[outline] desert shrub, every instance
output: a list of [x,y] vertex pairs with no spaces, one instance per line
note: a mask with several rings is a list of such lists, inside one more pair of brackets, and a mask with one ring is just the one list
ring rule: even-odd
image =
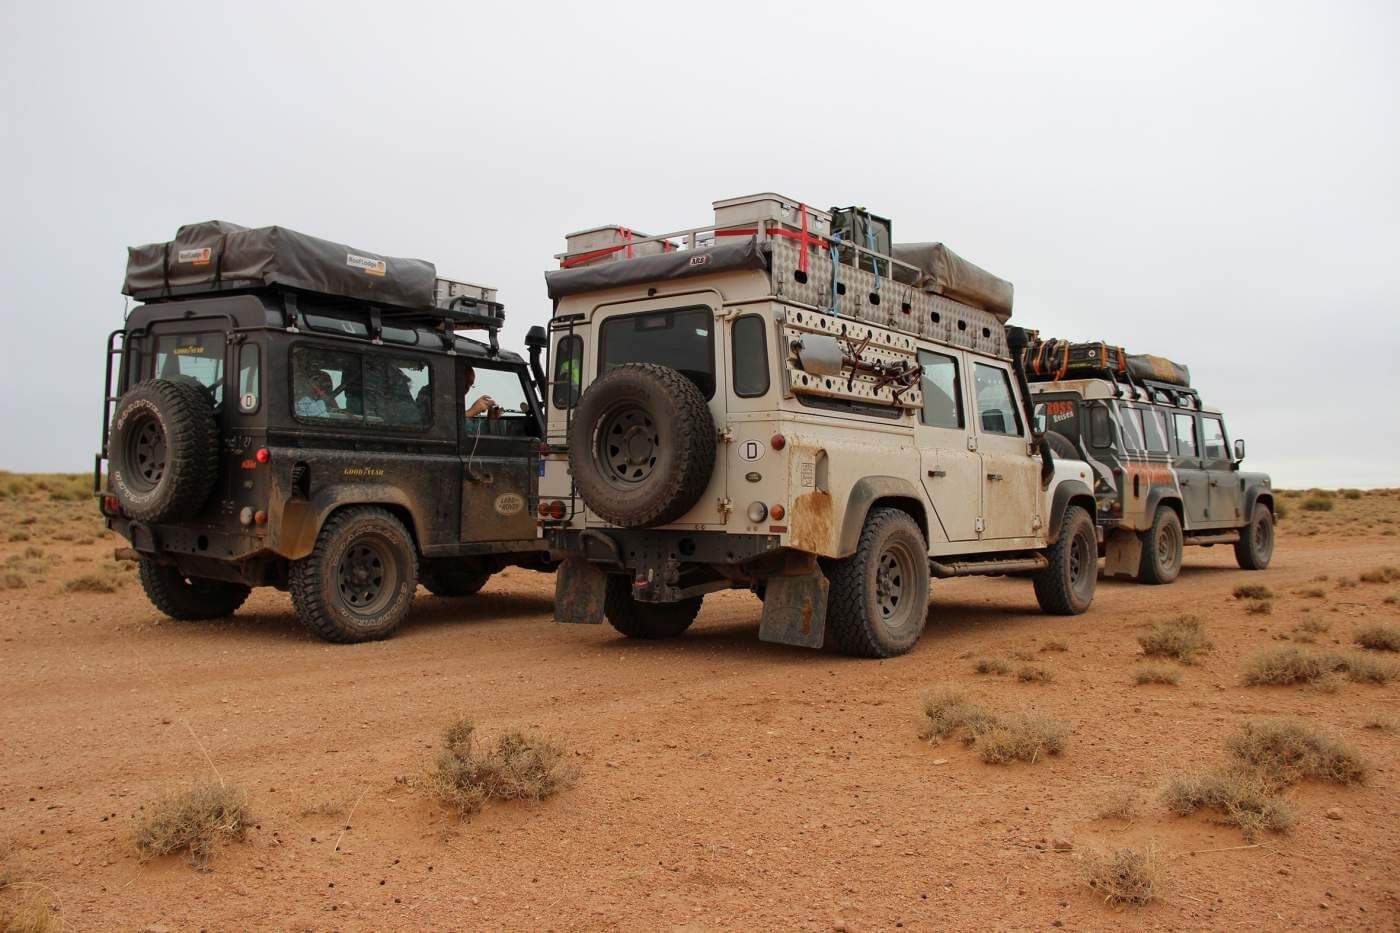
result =
[[1024,664],[1017,669],[1016,676],[1019,681],[1030,683],[1051,683],[1056,679],[1053,671],[1040,665]]
[[1326,597],[1326,591],[1320,588],[1313,587],[1298,591],[1298,594],[1306,598],[1323,599]]
[[1137,640],[1147,656],[1172,658],[1187,664],[1193,663],[1196,655],[1208,651],[1212,646],[1210,641],[1206,638],[1204,628],[1199,618],[1193,615],[1183,615],[1173,620],[1155,623],[1147,633],[1138,636]]
[[0,581],[5,589],[19,589],[27,587],[28,583],[26,579],[22,574],[14,572],[6,572],[0,577]]
[[576,778],[576,772],[565,760],[563,749],[552,740],[519,730],[509,730],[499,735],[494,743],[483,746],[477,743],[474,722],[462,717],[450,724],[443,733],[445,748],[438,756],[436,766],[427,776],[428,788],[437,799],[464,817],[479,811],[488,802],[494,800],[543,799],[571,786]]
[[1366,779],[1367,767],[1356,752],[1337,737],[1298,720],[1274,718],[1248,722],[1226,740],[1226,750],[1240,763],[1269,780],[1286,786],[1308,778],[1341,784],[1363,783]]
[[1319,618],[1315,619],[1311,618],[1305,620],[1299,624],[1298,629],[1309,634],[1320,634],[1329,631],[1331,626],[1331,622],[1327,620]]
[[1245,606],[1247,614],[1271,614],[1273,610],[1273,605],[1270,601],[1257,600],[1249,603]]
[[340,797],[329,797],[301,807],[300,815],[304,817],[321,816],[328,817],[341,816],[347,810],[347,801]]
[[1392,624],[1376,624],[1360,630],[1355,635],[1355,643],[1367,649],[1395,652],[1400,652],[1400,626]]
[[1145,663],[1138,666],[1134,671],[1133,679],[1135,684],[1142,685],[1154,684],[1177,685],[1181,680],[1181,674],[1177,669],[1166,664],[1156,663]]
[[1352,578],[1343,576],[1337,579],[1336,584],[1337,588],[1342,589],[1347,589],[1357,587],[1357,581]]
[[1301,507],[1304,511],[1317,512],[1333,511],[1334,503],[1330,497],[1315,496],[1311,496],[1302,502]]
[[1394,595],[1387,595],[1383,600],[1383,604],[1393,606],[1400,605],[1400,596]]
[[111,593],[116,591],[120,584],[120,579],[109,575],[93,574],[85,574],[69,580],[63,585],[66,592],[93,593]]
[[1009,658],[1013,660],[1027,662],[1035,659],[1035,654],[1025,649],[1017,649],[1008,653]]
[[1069,649],[1069,643],[1061,639],[1052,639],[1044,644],[1040,649],[1041,652],[1067,652]]
[[1275,594],[1266,586],[1257,584],[1242,585],[1235,588],[1233,592],[1234,599],[1245,599],[1266,600],[1275,598]]
[[1001,764],[1016,761],[1035,762],[1047,756],[1060,754],[1067,747],[1068,727],[1060,722],[1039,714],[1027,713],[1010,716],[999,715],[970,700],[961,692],[945,689],[930,694],[924,701],[924,720],[919,735],[932,742],[960,733],[964,742],[972,746],[984,763]]
[[23,542],[31,540],[31,536],[29,532],[21,529],[9,533],[8,540],[11,543]]
[[1363,493],[1357,489],[1342,489],[1338,492],[1348,500],[1358,500],[1362,498]]
[[1298,648],[1289,646],[1269,649],[1257,654],[1246,663],[1243,679],[1246,686],[1283,686],[1313,682],[1333,670],[1322,656],[1302,652]]
[[1143,849],[1121,848],[1110,851],[1093,851],[1083,859],[1082,870],[1086,883],[1110,904],[1140,906],[1160,897],[1164,881],[1165,863],[1152,844]]
[[1366,583],[1389,583],[1400,579],[1400,568],[1387,565],[1364,572],[1359,575],[1360,581]]
[[1262,831],[1288,832],[1297,820],[1292,806],[1278,794],[1280,788],[1278,784],[1245,768],[1235,767],[1203,774],[1174,778],[1164,793],[1164,802],[1173,813],[1184,816],[1201,809],[1212,810],[1221,815],[1226,823],[1240,828],[1248,841],[1254,841]]
[[1010,666],[1006,661],[996,658],[983,657],[977,659],[974,663],[973,667],[975,672],[981,674],[1005,674],[1010,672]]
[[170,794],[146,807],[137,827],[134,840],[138,852],[143,860],[187,850],[191,863],[198,868],[206,868],[219,842],[227,839],[242,840],[252,823],[245,793],[220,782],[201,780],[187,788]]
[[1095,814],[1095,819],[1102,820],[1114,819],[1125,821],[1132,821],[1138,816],[1141,808],[1142,799],[1140,793],[1135,789],[1118,789]]
[[1400,679],[1400,665],[1393,661],[1359,653],[1331,654],[1326,656],[1329,663],[1333,666],[1333,670],[1344,673],[1348,679],[1356,683],[1387,684]]
[[1366,719],[1362,724],[1362,728],[1389,734],[1400,732],[1400,719],[1391,716],[1375,714]]
[[1275,500],[1273,507],[1273,513],[1276,521],[1281,521],[1288,515],[1291,510],[1290,506],[1281,500]]
[[[64,928],[64,922],[56,906],[51,900],[45,889],[35,886],[20,899],[15,911],[5,920],[4,933],[57,933]],[[27,886],[31,883],[20,883]]]

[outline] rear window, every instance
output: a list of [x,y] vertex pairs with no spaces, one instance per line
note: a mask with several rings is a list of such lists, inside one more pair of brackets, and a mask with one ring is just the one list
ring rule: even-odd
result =
[[675,369],[693,381],[708,400],[713,397],[716,385],[714,363],[713,313],[707,305],[618,316],[607,319],[600,328],[599,376],[622,364],[636,362],[655,363]]
[[222,402],[223,381],[226,341],[222,332],[157,336],[155,346],[154,377],[162,379],[193,379],[212,391],[215,406]]
[[292,412],[298,420],[310,423],[337,424],[420,430],[431,424],[432,395],[431,366],[427,360],[364,354],[358,351],[299,345],[291,351]]

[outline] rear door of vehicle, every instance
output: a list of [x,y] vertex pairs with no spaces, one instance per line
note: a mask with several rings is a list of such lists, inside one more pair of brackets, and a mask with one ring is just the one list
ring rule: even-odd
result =
[[[526,540],[536,538],[537,529],[533,507],[540,443],[539,416],[522,366],[474,359],[459,362],[457,389],[452,397],[453,415],[460,425],[459,450],[462,465],[460,541],[479,542]],[[466,409],[488,395],[498,407],[466,418]]]
[[1203,467],[1199,434],[1196,415],[1190,412],[1174,411],[1171,415],[1173,462],[1181,488],[1187,529],[1193,530],[1208,526],[1210,522],[1210,493],[1208,475]]
[[1040,459],[1028,454],[1028,431],[1009,365],[1003,362],[973,358],[972,365],[974,406],[976,415],[975,432],[983,470],[983,539],[1029,537],[1036,533],[1035,521],[1040,515],[1041,490],[1039,485]]
[[923,369],[922,390],[924,405],[915,428],[915,440],[920,453],[921,480],[945,535],[951,541],[976,540],[982,513],[982,457],[976,450],[976,441],[968,422],[965,380],[965,355],[956,351],[921,351],[917,357]]

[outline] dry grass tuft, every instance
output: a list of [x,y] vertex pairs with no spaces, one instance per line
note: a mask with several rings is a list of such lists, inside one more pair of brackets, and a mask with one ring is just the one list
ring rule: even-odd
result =
[[1135,684],[1140,685],[1160,684],[1167,685],[1178,685],[1181,680],[1180,671],[1170,665],[1159,663],[1145,663],[1140,665],[1134,670],[1133,679]]
[[1069,649],[1069,643],[1061,639],[1053,639],[1045,643],[1039,650],[1042,652],[1067,652]]
[[925,698],[920,736],[932,742],[960,733],[965,743],[973,746],[983,761],[990,764],[1002,764],[1014,761],[1035,762],[1047,756],[1061,754],[1068,744],[1068,727],[1063,723],[1040,714],[1026,713],[1009,716],[1001,716],[972,701],[959,691],[942,689]]
[[1311,634],[1320,634],[1329,631],[1331,627],[1331,622],[1324,619],[1318,618],[1316,619],[1307,619],[1300,623],[1297,628],[1301,631]]
[[1022,682],[1047,684],[1055,681],[1055,676],[1052,670],[1039,665],[1029,664],[1024,664],[1017,669],[1017,679]]
[[996,658],[983,657],[977,659],[974,663],[974,671],[979,674],[1007,674],[1010,670],[1010,666],[1006,661]]
[[1270,602],[1261,600],[1251,602],[1246,605],[1246,612],[1249,614],[1263,615],[1272,613],[1274,605]]
[[1364,783],[1368,768],[1356,752],[1337,737],[1310,725],[1294,720],[1274,718],[1248,722],[1236,733],[1226,740],[1226,750],[1242,765],[1278,784],[1293,784],[1305,779],[1322,780],[1340,784]]
[[1371,716],[1363,722],[1362,728],[1377,731],[1388,734],[1394,734],[1400,731],[1400,719],[1390,716],[1377,714]]
[[1168,657],[1187,664],[1193,663],[1196,656],[1209,650],[1213,646],[1205,635],[1205,630],[1199,617],[1192,615],[1184,615],[1172,620],[1155,623],[1147,633],[1137,636],[1145,655],[1152,657]]
[[1283,686],[1315,682],[1333,669],[1323,656],[1305,653],[1293,646],[1268,649],[1259,653],[1247,661],[1243,675],[1243,683],[1248,686]]
[[1356,643],[1364,648],[1383,651],[1400,652],[1400,626],[1389,624],[1378,624],[1359,630],[1356,634],[1354,639]]
[[1214,810],[1222,816],[1227,824],[1240,827],[1247,841],[1253,842],[1262,831],[1288,832],[1297,820],[1292,806],[1278,795],[1279,785],[1245,768],[1238,767],[1198,775],[1176,778],[1169,785],[1164,795],[1164,802],[1173,813],[1184,817],[1200,809]]
[[1348,679],[1354,682],[1384,685],[1400,679],[1400,664],[1386,659],[1358,653],[1345,655],[1327,655],[1329,662],[1334,665],[1334,670],[1345,673]]
[[206,868],[217,844],[224,839],[242,840],[252,822],[245,795],[240,789],[201,779],[188,788],[172,793],[148,806],[136,830],[134,841],[142,860],[188,850],[191,864],[200,869]]
[[1271,589],[1264,585],[1253,584],[1249,585],[1242,585],[1235,588],[1233,592],[1234,599],[1252,599],[1265,600],[1275,598],[1275,595]]
[[427,785],[436,798],[465,817],[477,812],[488,802],[494,800],[541,800],[572,786],[577,776],[575,769],[565,761],[563,749],[552,740],[519,730],[509,730],[499,735],[493,745],[478,747],[474,722],[463,717],[449,725],[444,732],[445,749],[439,754],[435,768],[427,775]]
[[1339,577],[1336,581],[1337,588],[1342,589],[1347,589],[1357,587],[1357,581],[1353,578],[1343,576],[1345,577]]
[[1298,591],[1298,595],[1308,598],[1315,599],[1325,599],[1327,595],[1325,589],[1315,587],[1309,588]]
[[1330,497],[1314,496],[1308,498],[1303,501],[1300,507],[1305,511],[1316,512],[1331,512],[1334,508],[1334,502]]
[[1127,822],[1136,819],[1141,810],[1142,799],[1140,793],[1135,789],[1121,789],[1115,793],[1095,815],[1095,819],[1102,820],[1114,819]]
[[1009,652],[1008,656],[1013,660],[1026,662],[1035,660],[1035,654],[1025,649],[1018,649]]
[[45,891],[37,888],[21,900],[15,912],[7,918],[4,928],[5,933],[57,933],[64,928],[63,919]]
[[120,579],[108,575],[94,574],[85,574],[69,580],[63,585],[66,592],[83,593],[113,593],[120,587]]
[[1151,843],[1143,849],[1122,848],[1111,851],[1090,852],[1081,863],[1086,883],[1103,897],[1108,904],[1142,906],[1160,897],[1165,879],[1165,862]]
[[1400,568],[1393,566],[1387,565],[1359,574],[1360,581],[1364,583],[1388,583],[1400,580]]
[[303,818],[315,816],[330,817],[337,817],[345,813],[347,809],[347,800],[341,797],[332,797],[304,806],[299,813]]

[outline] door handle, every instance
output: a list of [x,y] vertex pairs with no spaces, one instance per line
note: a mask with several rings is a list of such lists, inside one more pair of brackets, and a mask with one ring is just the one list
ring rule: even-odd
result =
[[1185,486],[1190,486],[1190,480],[1185,478],[1180,478],[1180,485]]
[[929,478],[941,478],[946,476],[946,471],[939,469],[931,469],[926,472]]
[[1213,479],[1208,482],[1211,487],[1216,487],[1219,485],[1219,481]]
[[999,481],[1003,479],[1003,475],[999,473],[987,473],[986,475],[988,480]]

